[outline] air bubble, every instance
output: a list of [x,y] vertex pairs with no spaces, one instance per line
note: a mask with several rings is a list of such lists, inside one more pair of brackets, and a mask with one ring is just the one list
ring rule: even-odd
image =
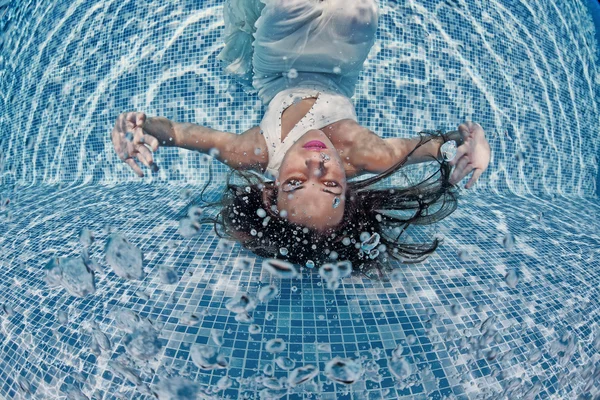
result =
[[225,368],[228,366],[228,363],[224,356],[220,355],[218,351],[215,349],[206,345],[193,344],[190,350],[191,357],[193,362],[201,369],[205,370],[209,370]]
[[262,287],[258,293],[258,299],[262,302],[267,302],[276,297],[279,293],[279,289],[274,285],[270,285],[268,286]]
[[282,260],[272,259],[268,259],[263,261],[262,265],[263,269],[265,269],[274,276],[285,279],[291,279],[295,278],[298,274],[298,272],[293,264]]
[[298,76],[298,72],[297,70],[292,68],[288,71],[287,76],[290,79],[296,79]]
[[248,329],[249,333],[252,334],[259,334],[262,330],[262,329],[259,325],[255,324],[251,324]]
[[325,364],[325,375],[332,381],[348,385],[352,384],[360,378],[363,372],[360,362],[351,359],[347,359],[336,357]]
[[288,379],[288,383],[290,387],[294,387],[308,381],[312,379],[319,374],[319,369],[315,366],[311,364],[305,366],[294,369],[290,374]]
[[509,232],[506,232],[506,233],[503,239],[503,244],[505,248],[507,251],[511,251],[513,249],[514,245],[514,239],[513,235]]
[[404,350],[403,346],[400,344],[398,344],[396,348],[392,351],[392,357],[397,359],[401,357]]
[[279,338],[275,338],[268,341],[265,346],[265,350],[270,353],[274,354],[282,352],[286,349],[287,346],[285,341],[284,340]]
[[[363,232],[361,235],[361,250],[362,250],[368,254],[375,248],[378,246],[380,240],[380,236],[378,233],[374,233],[370,236],[367,232]],[[367,235],[363,234],[367,233]]]
[[388,367],[390,372],[399,380],[403,380],[409,377],[413,372],[413,368],[411,364],[403,357],[396,358],[392,358],[388,359]]
[[255,302],[253,298],[246,294],[239,294],[234,297],[228,300],[225,304],[225,306],[228,310],[237,314],[253,310],[255,306]]
[[504,280],[509,288],[514,289],[515,289],[519,281],[519,279],[518,274],[516,269],[510,269],[506,274],[504,278]]
[[223,334],[221,331],[214,329],[213,328],[210,332],[210,336],[214,343],[218,346],[222,346],[223,342]]

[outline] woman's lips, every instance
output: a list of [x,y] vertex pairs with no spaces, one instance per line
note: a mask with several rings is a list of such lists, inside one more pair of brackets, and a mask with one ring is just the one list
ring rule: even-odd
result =
[[325,149],[328,147],[322,142],[317,140],[313,140],[308,142],[303,146],[303,148],[308,149]]

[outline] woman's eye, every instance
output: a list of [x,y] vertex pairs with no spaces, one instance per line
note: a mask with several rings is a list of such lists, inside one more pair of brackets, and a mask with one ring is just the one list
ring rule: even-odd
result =
[[327,181],[323,183],[325,184],[325,186],[331,187],[335,187],[340,186],[336,183],[338,182],[331,181]]
[[296,179],[292,179],[288,181],[288,185],[293,187],[301,185],[302,182],[300,180]]

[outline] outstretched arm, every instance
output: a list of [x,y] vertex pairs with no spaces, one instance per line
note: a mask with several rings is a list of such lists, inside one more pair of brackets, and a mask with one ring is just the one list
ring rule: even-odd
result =
[[209,153],[230,167],[236,169],[256,169],[263,171],[268,163],[268,154],[265,140],[260,133],[260,127],[254,127],[240,135],[215,130],[210,128],[188,123],[181,123],[173,122],[163,117],[147,117],[143,112],[128,112],[120,114],[110,135],[116,152],[119,158],[130,166],[138,176],[143,177],[144,173],[133,157],[156,172],[158,167],[154,162],[152,152],[156,152],[160,146],[177,147]]
[[163,117],[147,117],[142,129],[158,140],[159,145],[179,147],[213,155],[216,159],[234,169],[265,169],[268,162],[268,156],[264,139],[260,133],[260,127],[254,127],[240,135],[233,133],[225,132],[194,124],[173,122]]
[[[479,124],[468,121],[458,126],[458,130],[448,134],[448,140],[457,140],[457,152],[455,158],[449,162],[449,166],[456,166],[449,179],[452,184],[458,183],[473,170],[473,175],[465,187],[469,190],[489,165],[490,157],[490,148],[482,128]],[[391,138],[383,139],[383,151],[368,160],[365,170],[374,173],[380,173],[388,169],[407,156],[410,152],[414,150],[404,165],[407,165],[436,160],[443,161],[440,149],[443,143],[443,137],[434,137],[425,144],[415,150],[422,137],[418,136],[414,138]]]
[[373,145],[369,148],[363,148],[361,159],[363,168],[366,172],[373,173],[381,173],[387,170],[406,157],[412,151],[404,165],[414,164],[436,160],[442,161],[440,149],[443,142],[443,138],[431,135],[424,135],[426,140],[431,136],[431,140],[429,140],[423,145],[415,149],[420,142],[421,136],[410,138],[387,138],[383,139],[378,137],[372,141]]

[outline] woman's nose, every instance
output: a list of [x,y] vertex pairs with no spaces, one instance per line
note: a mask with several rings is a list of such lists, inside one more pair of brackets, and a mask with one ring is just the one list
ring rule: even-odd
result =
[[325,174],[325,167],[324,160],[311,157],[305,161],[307,167],[309,171],[309,175],[314,175],[317,177],[319,177]]
[[325,160],[321,158],[309,157],[311,158],[306,159],[305,161],[305,165],[310,168],[312,166],[313,166],[317,168],[322,169],[324,168]]

